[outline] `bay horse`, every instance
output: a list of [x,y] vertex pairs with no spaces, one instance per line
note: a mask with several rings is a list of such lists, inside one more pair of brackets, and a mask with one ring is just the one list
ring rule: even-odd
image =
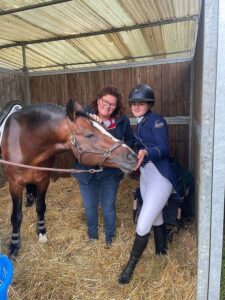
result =
[[[14,165],[8,164],[4,166],[6,174],[8,178],[10,192],[13,206],[11,215],[12,235],[9,247],[9,256],[13,257],[18,255],[21,246],[20,235],[20,229],[22,221],[22,200],[24,187],[28,185],[33,185],[36,189],[37,233],[41,242],[47,242],[45,222],[44,217],[46,209],[45,197],[50,181],[50,172],[43,169],[41,170],[32,169],[32,166],[39,167],[52,168],[53,166],[55,155],[67,151],[72,151],[74,157],[84,164],[90,166],[116,167],[127,173],[133,170],[137,162],[137,157],[134,151],[122,142],[113,137],[99,124],[86,114],[82,112],[82,107],[73,100],[69,100],[65,108],[51,104],[39,104],[26,106],[10,115],[6,122],[2,137],[1,149],[2,153],[2,159],[16,164]],[[30,165],[30,168],[26,168],[16,165],[17,164]]]

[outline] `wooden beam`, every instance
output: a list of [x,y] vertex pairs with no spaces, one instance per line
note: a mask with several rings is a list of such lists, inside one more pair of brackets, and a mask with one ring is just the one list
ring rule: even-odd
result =
[[15,13],[24,11],[31,10],[42,7],[49,6],[61,3],[72,1],[73,0],[50,0],[52,1],[48,1],[31,5],[24,6],[13,9],[5,10],[0,11],[0,16],[5,15],[7,15]]
[[186,53],[191,55],[192,54],[192,50],[190,49],[182,51],[177,51],[165,53],[158,53],[150,55],[137,56],[123,57],[125,58],[115,59],[105,60],[97,61],[91,60],[93,61],[83,62],[74,63],[62,64],[58,64],[50,65],[42,67],[37,67],[29,68],[29,70],[52,68],[53,67],[61,67],[65,68],[68,66],[85,65],[94,64],[98,65],[99,64],[111,62],[116,62],[125,61],[125,60],[129,61],[137,59],[149,58],[154,57],[160,57],[170,55],[178,54],[182,54]]
[[101,65],[85,67],[86,66],[79,68],[69,68],[49,70],[28,72],[28,77],[33,77],[45,75],[51,75],[66,74],[79,73],[95,71],[111,70],[129,68],[133,68],[145,66],[156,65],[160,65],[167,64],[185,62],[191,62],[193,59],[192,55],[191,57],[175,58],[170,58],[164,59],[164,58],[145,61],[134,62],[122,63],[115,64]]
[[129,31],[146,28],[147,27],[162,26],[168,24],[177,23],[179,22],[196,21],[198,18],[197,14],[192,16],[185,17],[174,19],[176,18],[160,21],[155,22],[133,25],[120,28],[114,28],[93,32],[88,32],[77,34],[66,35],[58,37],[54,37],[46,39],[41,39],[30,41],[23,41],[10,44],[2,45],[1,44],[0,49],[10,48],[15,47],[26,45],[38,44],[42,43],[58,41],[66,40],[75,39],[100,35],[107,34],[116,33],[125,31]]

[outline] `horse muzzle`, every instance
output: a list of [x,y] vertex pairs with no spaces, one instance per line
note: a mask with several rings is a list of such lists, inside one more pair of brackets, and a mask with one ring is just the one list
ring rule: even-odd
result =
[[124,173],[129,173],[134,170],[134,169],[137,164],[137,157],[136,153],[131,150],[132,151],[128,153],[125,158],[125,164],[124,164],[120,167],[121,169]]
[[[128,173],[132,172],[137,164],[137,156],[135,152],[130,148],[127,146],[122,146],[119,150],[121,151],[120,155],[118,155],[115,150],[114,156],[113,154],[110,160],[112,164],[113,162],[115,165],[115,167],[120,168],[124,173]],[[122,152],[121,150],[122,147]]]

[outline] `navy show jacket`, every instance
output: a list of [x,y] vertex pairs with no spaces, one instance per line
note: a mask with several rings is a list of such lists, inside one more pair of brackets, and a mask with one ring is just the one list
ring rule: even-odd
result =
[[150,111],[148,111],[144,116],[142,120],[137,125],[135,129],[135,134],[137,150],[143,149],[147,150],[148,154],[144,159],[142,166],[143,166],[150,161],[154,164],[160,173],[170,181],[177,195],[177,198],[179,198],[179,194],[175,172],[170,162],[169,157],[168,127],[165,119],[161,116]]

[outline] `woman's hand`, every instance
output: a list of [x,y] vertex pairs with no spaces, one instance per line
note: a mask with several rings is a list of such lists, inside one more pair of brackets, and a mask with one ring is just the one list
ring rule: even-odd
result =
[[138,162],[134,170],[136,171],[141,165],[143,161],[145,156],[148,156],[148,154],[147,150],[143,149],[141,150],[139,150],[137,157],[138,155]]
[[98,115],[89,113],[89,116],[95,121],[101,124],[104,122],[102,120]]

